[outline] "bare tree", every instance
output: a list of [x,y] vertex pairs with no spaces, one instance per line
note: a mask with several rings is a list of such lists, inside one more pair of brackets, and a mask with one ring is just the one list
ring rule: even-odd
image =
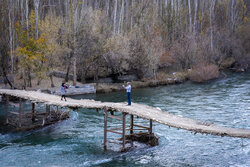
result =
[[117,0],[115,0],[114,9],[114,13],[113,26],[113,34],[117,33],[116,32],[116,27],[117,13],[117,8],[118,4]]
[[188,4],[189,18],[189,30],[191,33],[192,29],[192,18],[191,9],[191,5],[190,0],[188,0]]
[[213,17],[214,13],[215,0],[211,0],[210,9],[210,30],[211,28],[210,33],[210,41],[211,39],[210,45],[212,51],[214,49],[213,44],[213,19],[214,15]]
[[39,4],[40,0],[34,0],[35,14],[35,28],[36,26],[35,34],[35,38],[37,41],[38,37],[38,28],[39,14]]

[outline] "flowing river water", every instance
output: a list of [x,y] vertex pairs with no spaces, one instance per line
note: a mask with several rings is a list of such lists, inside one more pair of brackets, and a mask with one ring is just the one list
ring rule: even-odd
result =
[[[98,113],[94,110],[81,109],[77,112],[71,111],[71,118],[67,120],[45,128],[28,132],[9,132],[5,130],[0,130],[0,167],[20,166],[23,167],[39,166],[65,167],[92,166],[103,167],[122,166],[126,167],[141,166],[148,167],[157,166],[167,166],[174,167],[183,166],[194,167],[198,166],[211,167],[219,166],[220,167],[250,167],[250,139],[245,139],[197,134],[196,135],[188,131],[180,130],[156,123],[154,123],[153,130],[156,135],[160,137],[159,146],[151,147],[136,142],[134,148],[127,152],[119,152],[120,145],[108,144],[108,151],[103,151],[103,111]],[[204,84],[196,84],[189,82],[182,84],[154,88],[132,89],[132,101],[145,104],[156,107],[174,114],[203,121],[208,121],[218,125],[241,128],[250,128],[250,72],[239,74],[229,74],[227,78],[209,82]],[[118,102],[126,101],[126,97],[125,92],[114,92],[116,93],[79,96],[73,98],[92,98],[96,100]],[[121,126],[121,121],[109,120],[108,127],[116,127]],[[4,121],[4,103],[0,103],[0,120]],[[134,120],[138,123],[147,125],[149,121],[140,119]],[[108,137],[110,140],[120,136],[108,133]],[[31,105],[26,104],[27,107]]]

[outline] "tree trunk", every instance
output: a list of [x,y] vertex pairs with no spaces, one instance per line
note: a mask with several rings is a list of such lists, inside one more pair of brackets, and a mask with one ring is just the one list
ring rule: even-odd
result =
[[129,0],[126,0],[126,14],[125,27],[125,33],[127,31],[128,27],[128,23],[129,21],[128,22],[129,16],[129,9],[130,5],[129,7],[130,3],[129,5]]
[[195,4],[195,8],[194,19],[194,27],[193,25],[194,29],[194,32],[196,32],[196,27],[197,13],[198,4],[197,0],[194,0]]
[[124,11],[124,0],[122,0],[122,7],[121,8],[119,22],[118,33],[121,33],[122,35],[123,31],[123,25]]
[[210,9],[210,30],[211,28],[210,33],[210,45],[212,52],[213,50],[213,46],[214,48],[213,43],[213,20],[214,10],[215,0],[211,0]]
[[50,74],[49,77],[50,77],[51,85],[52,88],[55,87],[53,80],[53,74]]
[[134,8],[134,0],[132,0],[131,5],[132,10],[131,11],[131,17],[130,30],[132,30],[134,22],[134,12],[133,14]]
[[26,89],[27,83],[25,70],[23,70],[22,73],[23,82],[23,86],[22,89]]
[[43,79],[39,79],[38,77],[37,84],[37,85],[41,85],[40,84],[42,80]]
[[166,20],[165,18],[165,24],[168,25],[168,0],[165,0],[165,16]]
[[27,73],[28,71],[28,87],[32,87],[32,82],[31,73],[31,69],[28,69]]
[[68,82],[69,80],[69,74],[71,63],[70,64],[71,60],[70,60],[67,67],[65,79],[65,82]]
[[3,70],[3,76],[5,81],[10,85],[11,89],[16,89],[13,85],[9,80],[6,72],[4,68]]
[[205,11],[204,13],[205,1],[203,0],[201,0],[201,6],[200,4],[201,8],[202,15],[201,13],[202,17],[201,15],[200,28],[200,32],[204,31],[203,30],[203,25],[204,15]]
[[74,55],[73,60],[73,86],[76,86],[77,75],[76,74],[76,63],[77,59],[76,61],[76,55]]
[[29,27],[29,13],[28,0],[26,0],[26,8],[25,6],[26,12],[26,27],[28,33]]
[[10,49],[11,63],[11,74],[13,74],[14,69],[13,64],[14,60],[13,55],[13,49],[14,51],[13,47],[14,49],[13,42],[13,32],[12,21],[12,17],[11,15],[12,11],[12,7],[10,3],[8,9],[9,7],[9,34],[10,38],[9,36],[10,41],[9,39]]
[[192,32],[192,20],[191,9],[191,5],[190,0],[188,0],[188,4],[189,18],[189,32]]
[[34,0],[35,14],[35,24],[36,28],[35,37],[36,41],[38,38],[38,26],[39,14],[38,16],[39,12],[39,4],[40,0]]
[[76,43],[77,37],[76,37],[78,29],[78,6],[77,4],[74,15],[73,30],[73,86],[76,86],[77,74],[77,70],[76,66],[77,62],[76,64],[77,59],[76,48]]
[[231,13],[231,27],[232,31],[234,31],[235,17],[234,11],[235,5],[236,5],[234,0],[231,0],[231,9],[230,7]]
[[174,15],[174,0],[171,0],[171,21],[173,19]]
[[94,77],[94,82],[98,82],[99,76],[99,68],[100,67],[96,66]]
[[113,27],[113,34],[117,33],[116,32],[116,24],[117,10],[117,4],[118,6],[117,0],[115,0],[115,5],[114,14]]
[[109,6],[110,8],[109,4],[109,0],[106,0],[106,15],[109,16]]
[[23,11],[24,13],[23,4],[23,0],[20,0],[21,16],[21,28],[23,31],[23,28],[24,16]]

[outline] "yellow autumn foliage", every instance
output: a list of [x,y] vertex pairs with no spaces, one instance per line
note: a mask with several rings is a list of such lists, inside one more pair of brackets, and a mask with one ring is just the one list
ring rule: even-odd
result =
[[[45,76],[40,74],[43,73],[44,73],[46,69],[44,66],[44,64],[47,60],[46,55],[45,57],[46,47],[47,49],[46,41],[43,37],[39,37],[36,41],[34,38],[27,39],[29,40],[23,42],[23,47],[21,47],[19,46],[16,50],[16,54],[18,57],[20,62],[19,64],[20,69],[26,70],[28,69],[32,71],[30,72],[34,72],[38,75],[35,75],[39,78],[43,78]],[[37,73],[38,71],[39,73],[39,74]]]

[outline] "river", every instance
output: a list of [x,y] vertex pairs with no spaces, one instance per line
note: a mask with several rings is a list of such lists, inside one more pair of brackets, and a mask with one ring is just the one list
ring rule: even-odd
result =
[[[155,147],[150,147],[139,143],[135,143],[135,147],[127,152],[119,152],[120,145],[108,144],[108,151],[103,151],[103,111],[98,113],[94,110],[81,109],[77,112],[71,111],[71,118],[67,120],[45,128],[28,132],[9,133],[4,130],[0,130],[0,167],[18,166],[23,167],[41,166],[64,167],[92,166],[103,167],[121,166],[128,167],[140,166],[149,167],[156,166],[183,167],[181,166],[196,167],[200,166],[209,167],[250,167],[250,139],[245,139],[198,134],[194,134],[188,131],[180,130],[156,123],[153,124],[153,130],[156,135],[160,137],[159,145]],[[238,74],[229,74],[227,78],[209,82],[204,84],[196,84],[189,82],[182,84],[154,88],[132,89],[132,102],[141,103],[160,108],[174,114],[203,121],[208,121],[218,125],[241,128],[250,128],[250,86],[250,72]],[[96,100],[117,102],[126,101],[125,92],[115,92],[115,93],[79,96],[73,98],[92,98]],[[121,121],[110,120],[108,125],[114,127],[121,126]],[[4,104],[0,102],[0,119],[4,120]],[[148,121],[140,119],[134,120],[146,125]],[[108,139],[112,139],[118,136],[112,134],[108,134]]]

